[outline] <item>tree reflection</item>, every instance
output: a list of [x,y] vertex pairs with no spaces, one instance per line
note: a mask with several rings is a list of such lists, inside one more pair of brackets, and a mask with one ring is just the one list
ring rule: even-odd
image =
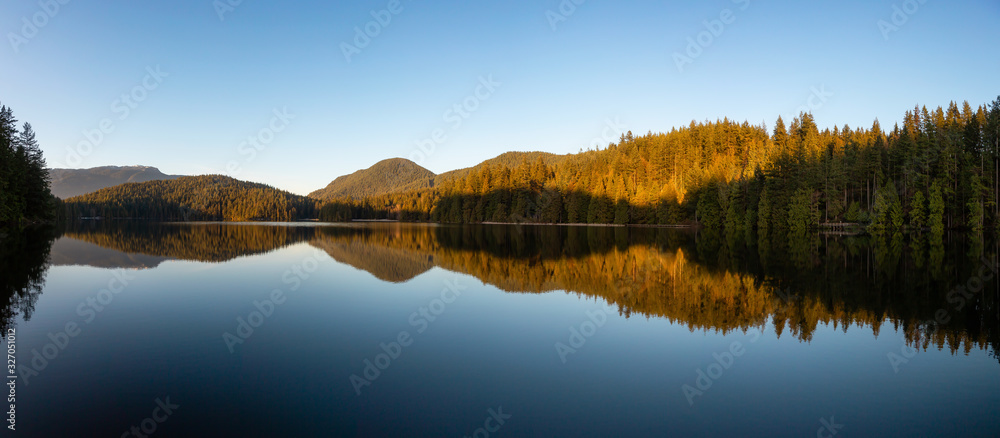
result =
[[31,318],[35,304],[42,291],[46,273],[49,267],[49,252],[56,235],[55,230],[49,227],[20,230],[0,230],[0,291],[3,295],[3,304],[0,308],[0,322],[3,333],[13,326],[18,316],[27,321]]
[[[392,223],[342,226],[288,227],[244,225],[123,225],[71,231],[68,236],[123,251],[203,261],[224,261],[240,255],[257,254],[306,240],[338,261],[368,272],[384,281],[404,282],[435,267],[467,274],[505,291],[523,293],[562,291],[600,298],[619,307],[621,314],[665,318],[691,328],[724,333],[762,328],[770,322],[777,333],[808,342],[821,324],[841,328],[868,328],[876,335],[885,322],[903,331],[912,346],[948,349],[953,352],[995,346],[1000,332],[996,274],[990,277],[980,292],[970,295],[959,309],[949,291],[975,277],[986,261],[996,261],[996,243],[982,239],[899,233],[870,236],[800,234],[792,239],[742,233],[730,236],[714,231],[693,231],[652,228],[491,225],[443,226]],[[948,322],[933,322],[944,314]]]

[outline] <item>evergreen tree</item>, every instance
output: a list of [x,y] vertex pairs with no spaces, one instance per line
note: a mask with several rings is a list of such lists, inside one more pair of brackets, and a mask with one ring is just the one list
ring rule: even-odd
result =
[[804,234],[809,230],[818,226],[819,212],[815,207],[812,194],[809,190],[804,188],[798,190],[791,200],[788,213],[788,229],[791,234],[800,235]]
[[51,195],[45,161],[36,139],[35,133],[30,124],[25,123],[22,130],[18,131],[12,110],[5,106],[0,106],[0,226],[29,222],[48,221],[55,219],[56,200]]
[[922,192],[918,190],[915,193],[911,202],[910,219],[910,227],[917,229],[923,229],[926,224],[927,214],[924,196]]
[[927,221],[932,233],[939,236],[943,234],[944,226],[944,214],[945,206],[939,182],[935,180],[930,189],[928,211],[928,217]]
[[758,206],[757,219],[758,232],[759,232],[761,236],[767,236],[769,229],[770,218],[771,212],[767,189],[765,189],[761,194]]

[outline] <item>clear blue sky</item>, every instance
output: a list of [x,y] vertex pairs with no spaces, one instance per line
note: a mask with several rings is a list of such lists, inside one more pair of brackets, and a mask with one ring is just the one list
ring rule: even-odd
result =
[[[231,160],[239,166],[238,178],[262,182],[302,194],[326,185],[332,179],[390,157],[412,157],[418,140],[430,138],[436,128],[445,138],[421,164],[437,173],[474,164],[508,150],[579,151],[609,132],[608,119],[637,133],[663,131],[698,120],[727,117],[772,127],[777,116],[795,114],[817,89],[822,95],[813,111],[820,126],[869,126],[876,116],[887,129],[916,104],[934,106],[966,100],[975,106],[998,97],[1000,3],[993,1],[800,1],[722,0],[691,2],[585,0],[553,27],[550,22],[563,1],[401,1],[401,10],[348,62],[342,49],[389,1],[316,2],[244,0],[220,18],[213,0],[69,2],[50,17],[35,0],[0,3],[0,28],[7,43],[0,48],[0,102],[13,108],[18,119],[32,123],[51,166],[151,165],[173,174],[225,173]],[[271,125],[274,110],[285,109],[296,117],[252,158],[239,150],[241,142]],[[674,54],[687,55],[688,38],[697,39],[707,20],[718,20],[724,9],[732,11],[720,33],[679,71]],[[67,153],[88,139],[83,132],[99,129],[103,118],[114,128],[88,153],[75,160]],[[462,102],[478,107],[458,127],[445,111]],[[479,86],[481,99],[472,98],[482,77],[501,83],[490,93]],[[125,114],[120,96],[129,92],[143,98]],[[892,24],[895,4],[899,27],[884,34],[877,22]],[[145,75],[157,66],[167,75],[158,83]],[[21,18],[45,24],[32,33]],[[140,89],[144,80],[156,89]]]

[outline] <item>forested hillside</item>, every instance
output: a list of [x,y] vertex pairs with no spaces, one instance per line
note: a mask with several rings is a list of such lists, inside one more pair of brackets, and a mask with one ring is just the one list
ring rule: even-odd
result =
[[50,192],[45,160],[37,142],[34,131],[29,123],[24,123],[20,131],[11,108],[0,105],[0,226],[54,220],[57,201]]
[[313,192],[308,196],[322,200],[328,200],[346,198],[357,200],[389,193],[411,191],[431,187],[435,177],[434,173],[406,159],[393,158],[381,161],[369,168],[351,174],[338,177],[325,188]]
[[917,107],[905,113],[902,124],[885,131],[876,119],[868,129],[845,126],[819,130],[811,114],[803,113],[787,124],[779,117],[773,128],[725,120],[695,123],[663,133],[627,134],[606,149],[570,155],[556,162],[537,158],[513,165],[479,166],[463,176],[446,180],[433,190],[421,190],[327,203],[320,216],[325,219],[364,218],[394,218],[451,222],[513,222],[659,224],[695,223],[736,233],[754,230],[764,234],[775,231],[800,233],[824,223],[856,223],[876,232],[910,229],[939,233],[948,228],[984,229],[1000,227],[997,195],[1000,184],[1000,98],[987,105],[952,104],[932,109]]
[[316,214],[316,200],[296,195],[262,184],[246,182],[219,175],[207,175],[138,183],[130,183],[103,189],[93,193],[68,199],[65,203],[68,218],[73,219],[84,217],[123,218],[179,221],[186,220],[207,220],[240,221],[257,220],[280,221],[314,218]]

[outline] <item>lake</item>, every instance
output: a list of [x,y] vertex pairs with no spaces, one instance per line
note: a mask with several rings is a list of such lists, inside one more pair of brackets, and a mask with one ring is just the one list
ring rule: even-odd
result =
[[492,225],[466,226],[385,223],[321,224],[264,224],[88,222],[57,231],[41,229],[6,233],[1,254],[4,333],[13,333],[17,373],[15,392],[16,434],[33,437],[120,436],[476,436],[801,436],[1000,436],[1000,315],[996,242],[974,236],[883,236],[817,235],[772,239],[669,229]]

